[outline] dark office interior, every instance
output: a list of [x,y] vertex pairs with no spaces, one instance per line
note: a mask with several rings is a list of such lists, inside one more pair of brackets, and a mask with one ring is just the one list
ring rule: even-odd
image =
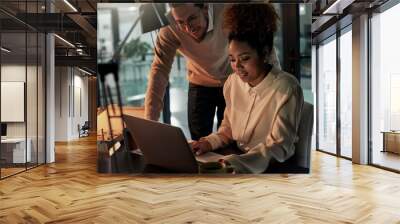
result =
[[[138,7],[145,1],[92,0],[1,0],[0,5],[0,34],[1,128],[2,142],[0,146],[0,223],[50,223],[54,222],[137,223],[363,223],[398,223],[400,203],[395,199],[400,197],[400,102],[396,97],[400,92],[400,72],[396,53],[400,51],[398,23],[400,19],[400,5],[398,0],[336,0],[272,1],[280,14],[290,16],[282,17],[275,44],[282,69],[291,73],[298,79],[303,90],[304,101],[313,105],[313,126],[311,142],[309,174],[280,173],[276,174],[221,176],[154,174],[100,173],[98,167],[100,155],[111,159],[117,145],[100,144],[122,135],[120,120],[111,121],[116,130],[109,130],[107,110],[113,111],[118,101],[116,86],[120,87],[124,113],[143,116],[147,76],[154,55],[153,48],[157,31],[142,34],[139,28],[134,30],[127,40],[127,46],[141,46],[142,51],[125,51],[120,59],[118,84],[108,79],[110,98],[105,97],[97,65],[109,60],[138,17]],[[187,86],[185,58],[178,54],[173,64],[163,110],[160,121],[180,127],[185,137],[189,136],[186,114]],[[268,1],[249,1],[253,3],[263,3]]]

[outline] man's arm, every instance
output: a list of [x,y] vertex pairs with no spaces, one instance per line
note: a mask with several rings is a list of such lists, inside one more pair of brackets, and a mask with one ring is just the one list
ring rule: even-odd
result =
[[177,38],[171,31],[169,27],[163,27],[160,31],[157,37],[156,45],[154,51],[154,57],[148,77],[148,82],[146,94],[145,99],[145,119],[158,120],[160,116],[160,112],[163,107],[163,99],[165,92],[169,79],[169,73],[170,73],[174,57],[178,48],[180,44]]

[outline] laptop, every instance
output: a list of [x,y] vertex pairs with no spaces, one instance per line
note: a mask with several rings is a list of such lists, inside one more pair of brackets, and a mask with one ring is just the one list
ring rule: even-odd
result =
[[217,161],[224,156],[222,155],[210,152],[195,157],[181,129],[177,127],[162,123],[127,115],[123,115],[128,129],[132,135],[133,138],[143,154],[147,165],[152,165],[160,168],[179,173],[198,173],[199,169],[199,163],[206,162]]

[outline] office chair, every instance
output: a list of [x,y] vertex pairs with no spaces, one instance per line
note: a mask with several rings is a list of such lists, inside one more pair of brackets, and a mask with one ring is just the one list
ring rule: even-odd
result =
[[89,121],[85,121],[84,125],[79,129],[79,137],[81,137],[88,136],[89,135],[88,130],[89,132],[90,126]]
[[271,160],[270,164],[265,173],[310,173],[310,162],[312,134],[313,124],[313,105],[304,101],[303,109],[301,113],[301,118],[298,130],[298,135],[299,139],[297,143],[295,143],[295,151],[294,155],[284,162],[282,164],[274,159]]

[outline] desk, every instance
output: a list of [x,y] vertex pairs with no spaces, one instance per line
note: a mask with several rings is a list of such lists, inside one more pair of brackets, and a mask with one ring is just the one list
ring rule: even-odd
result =
[[383,133],[383,152],[390,152],[400,154],[400,131],[388,131],[384,132],[380,132]]
[[[97,140],[100,141],[106,141],[111,139],[110,133],[108,125],[108,121],[106,109],[102,111],[97,114]],[[122,135],[122,124],[120,118],[117,118],[112,116],[120,116],[119,109],[118,111],[118,106],[114,105],[115,113],[116,114],[113,113],[112,106],[108,106],[109,108],[110,116],[113,117],[113,118],[110,119],[113,133],[113,139],[117,136]],[[130,115],[138,117],[144,117],[144,107],[136,107],[124,106],[123,109],[123,114]]]
[[[97,171],[100,173],[120,173],[143,174],[151,174],[172,173],[176,174],[177,172],[173,171],[147,164],[143,155],[136,154],[131,151],[127,152],[122,148],[123,144],[119,150],[117,150],[111,157],[108,150],[110,146],[106,142],[102,141],[97,141],[97,149],[98,153],[97,160]],[[243,152],[239,150],[236,146],[232,147],[231,145],[214,151],[214,152],[224,155],[235,154],[242,154]]]
[[27,147],[25,152],[25,138],[7,138],[5,139],[1,139],[1,153],[2,157],[6,162],[7,163],[20,163],[31,162],[31,146],[32,142],[30,138],[27,138],[27,143],[28,141]]

